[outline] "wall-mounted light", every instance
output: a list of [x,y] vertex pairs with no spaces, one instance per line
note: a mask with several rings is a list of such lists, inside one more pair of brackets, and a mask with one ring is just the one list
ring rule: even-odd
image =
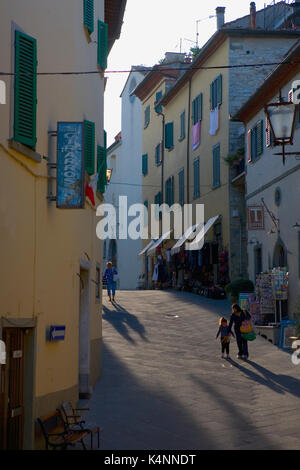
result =
[[282,155],[283,159],[283,164],[285,164],[285,157],[288,155],[299,155],[299,152],[285,152],[285,145],[293,145],[293,139],[295,127],[297,107],[293,102],[288,101],[284,101],[282,97],[280,91],[279,101],[276,103],[271,103],[265,106],[265,113],[269,122],[273,136],[275,146],[282,145],[282,153],[277,153],[274,155]]
[[109,183],[111,179],[112,173],[113,170],[111,169],[107,169],[106,172],[107,183]]
[[297,221],[293,226],[293,228],[297,229],[300,228],[300,225]]

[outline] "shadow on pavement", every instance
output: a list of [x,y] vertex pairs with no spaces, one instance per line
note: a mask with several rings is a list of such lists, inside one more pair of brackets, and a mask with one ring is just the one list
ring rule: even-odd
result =
[[252,371],[245,367],[240,363],[231,360],[230,363],[246,375],[252,380],[262,385],[270,388],[271,390],[281,394],[289,393],[294,395],[299,398],[300,394],[299,385],[299,381],[292,377],[285,375],[281,375],[275,374],[269,370],[250,360],[247,360],[246,363],[256,369],[258,373]]
[[102,316],[103,320],[108,321],[117,331],[121,335],[128,341],[134,344],[137,343],[130,334],[130,330],[131,330],[139,334],[139,335],[144,341],[149,342],[145,334],[145,328],[135,315],[132,314],[115,302],[112,304],[113,310],[103,306],[103,314]]
[[89,403],[89,411],[84,414],[87,425],[97,424],[103,428],[100,450],[156,450],[175,449],[182,450],[195,449],[212,450],[218,447],[210,430],[202,427],[193,416],[193,410],[185,407],[176,397],[176,387],[173,394],[163,388],[160,381],[156,386],[154,377],[150,373],[146,374],[146,378],[140,379],[113,351],[108,345],[103,342],[102,351],[103,364],[102,375],[95,388]]
[[[222,407],[224,410],[224,417],[229,424],[227,429],[231,428],[232,437],[230,438],[234,439],[234,448],[238,447],[242,447],[245,445],[253,445],[252,449],[256,449],[257,442],[259,442],[259,448],[268,449],[273,445],[268,438],[258,431],[260,430],[254,426],[251,421],[251,417],[247,418],[240,410],[242,396],[237,396],[238,401],[234,399],[234,392],[231,400],[226,399],[224,395],[213,386],[201,379],[199,376],[191,375],[191,377],[205,393],[214,398],[217,407]],[[245,401],[245,412],[246,412],[248,404],[247,398]],[[224,439],[228,434],[228,429],[224,434]]]

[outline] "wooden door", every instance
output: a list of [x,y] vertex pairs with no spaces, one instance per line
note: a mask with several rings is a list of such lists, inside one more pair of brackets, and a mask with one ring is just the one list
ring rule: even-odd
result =
[[1,418],[3,429],[1,439],[0,448],[11,450],[20,450],[23,448],[24,416],[23,396],[24,388],[24,330],[20,328],[3,328],[3,340],[6,344],[6,365],[1,367],[1,401],[0,405],[2,409],[1,414]]

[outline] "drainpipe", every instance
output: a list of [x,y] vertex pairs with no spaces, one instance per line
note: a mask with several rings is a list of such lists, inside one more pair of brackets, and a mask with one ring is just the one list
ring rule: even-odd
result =
[[189,78],[189,88],[188,107],[188,118],[187,123],[188,121],[187,136],[187,204],[189,204],[190,197],[189,196],[189,190],[190,182],[189,184],[190,178],[189,171],[189,167],[190,147],[190,132],[191,118],[190,113],[191,115],[191,78]]

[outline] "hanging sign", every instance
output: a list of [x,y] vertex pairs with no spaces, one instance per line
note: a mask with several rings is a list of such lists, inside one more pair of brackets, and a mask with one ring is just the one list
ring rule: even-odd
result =
[[6,364],[6,346],[4,342],[5,341],[0,340],[0,366],[2,363],[2,365]]
[[58,208],[64,208],[68,209],[77,208],[84,208],[85,201],[84,188],[84,179],[85,175],[84,166],[83,126],[83,122],[58,122],[57,127],[57,202],[56,204]]

